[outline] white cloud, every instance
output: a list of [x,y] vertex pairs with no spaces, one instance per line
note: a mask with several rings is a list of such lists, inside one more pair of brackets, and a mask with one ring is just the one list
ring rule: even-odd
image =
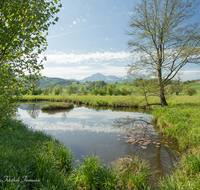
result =
[[130,54],[122,51],[120,52],[102,52],[104,53],[98,52],[94,53],[82,54],[72,54],[74,53],[68,54],[65,53],[56,51],[50,54],[45,54],[45,55],[47,58],[47,63],[65,64],[74,63],[81,63],[85,61],[99,62],[100,61],[108,61],[112,60],[121,61],[130,60]]
[[42,70],[42,75],[49,77],[56,77],[68,79],[72,78],[80,80],[93,74],[97,73],[101,73],[105,75],[115,75],[121,77],[126,75],[126,72],[125,67],[109,66],[103,66],[99,68],[95,68],[91,66],[85,66],[67,67],[50,67],[44,66],[44,70]]
[[74,26],[76,24],[78,23],[75,21],[73,21]]

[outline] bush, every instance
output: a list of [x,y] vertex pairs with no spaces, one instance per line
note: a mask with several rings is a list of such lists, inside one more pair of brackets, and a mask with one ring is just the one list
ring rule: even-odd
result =
[[106,95],[106,91],[105,91],[101,89],[97,92],[101,95]]
[[83,95],[87,95],[88,93],[86,89],[84,89],[82,93]]
[[196,89],[193,87],[189,87],[188,85],[185,89],[184,93],[185,91],[185,95],[186,94],[190,96],[191,96],[197,93]]
[[98,90],[97,89],[93,89],[91,92],[92,95],[97,95],[98,94]]

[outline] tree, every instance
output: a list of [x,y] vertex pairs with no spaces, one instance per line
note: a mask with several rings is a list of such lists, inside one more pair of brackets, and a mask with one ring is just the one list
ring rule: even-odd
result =
[[62,90],[62,86],[56,86],[58,87],[54,87],[54,91],[55,95],[57,95],[61,94]]
[[97,89],[93,89],[91,92],[92,95],[97,95],[98,94],[98,90]]
[[[132,62],[129,66],[128,74],[142,70],[153,74],[158,78],[158,83],[161,106],[166,106],[167,104],[165,96],[165,87],[170,80],[174,78],[187,63],[191,63],[200,64],[200,32],[199,23],[194,23],[188,22],[196,13],[198,10],[199,1],[195,0],[141,0],[141,3],[134,6],[129,25],[133,31],[126,33],[132,37],[134,37],[127,43],[132,50],[131,52],[133,57]],[[134,59],[134,55],[138,55],[138,57]]]
[[73,86],[70,85],[67,89],[67,92],[70,96],[73,92]]
[[[0,79],[0,126],[4,122],[6,117],[10,116],[15,111],[17,107],[16,102],[18,102],[21,95],[25,94],[31,89],[32,85],[27,85],[28,81],[32,78],[39,79],[39,75],[40,71],[43,67],[42,62],[45,58],[43,58],[39,61],[39,54],[46,50],[47,43],[46,40],[47,32],[50,25],[55,23],[58,19],[55,14],[59,12],[59,8],[62,5],[57,5],[59,0],[31,0],[27,1],[23,0],[6,0],[0,1]],[[13,91],[18,91],[17,95],[13,96]]]
[[86,89],[84,89],[82,93],[83,95],[87,95],[88,93]]
[[107,88],[107,93],[108,95],[112,95],[113,92],[112,91],[111,87],[109,85]]

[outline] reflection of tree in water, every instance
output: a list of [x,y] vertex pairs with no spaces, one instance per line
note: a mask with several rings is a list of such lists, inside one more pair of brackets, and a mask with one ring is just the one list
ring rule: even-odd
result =
[[35,119],[39,116],[39,111],[40,113],[41,106],[36,104],[28,104],[26,108],[26,110],[31,117]]
[[120,147],[121,147],[125,146],[126,150],[125,150],[127,155],[136,156],[136,155],[140,157],[140,158],[148,161],[150,165],[153,170],[158,172],[157,175],[160,176],[164,176],[165,174],[170,172],[170,168],[169,166],[173,167],[177,160],[176,156],[173,151],[169,148],[169,146],[177,149],[177,144],[173,144],[166,138],[160,135],[154,130],[153,126],[150,121],[146,121],[143,117],[138,119],[126,117],[128,118],[124,118],[116,119],[113,127],[122,129],[124,131],[124,135],[120,138],[117,139],[122,141]]

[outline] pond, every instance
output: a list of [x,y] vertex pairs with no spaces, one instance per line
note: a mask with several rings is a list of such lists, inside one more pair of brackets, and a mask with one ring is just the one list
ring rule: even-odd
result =
[[178,146],[176,143],[161,135],[157,132],[153,124],[151,111],[144,111],[136,109],[124,108],[98,108],[98,109],[87,107],[76,106],[72,109],[68,110],[50,111],[41,111],[41,107],[44,103],[35,104],[31,103],[32,104],[20,104],[17,113],[17,117],[32,128],[36,130],[41,130],[59,140],[73,150],[75,159],[89,154],[95,154],[101,158],[102,162],[108,165],[111,162],[120,157],[125,157],[126,155],[137,156],[148,161],[152,169],[153,170],[158,172],[157,176],[163,176],[171,171],[172,167],[177,163],[178,157]]

